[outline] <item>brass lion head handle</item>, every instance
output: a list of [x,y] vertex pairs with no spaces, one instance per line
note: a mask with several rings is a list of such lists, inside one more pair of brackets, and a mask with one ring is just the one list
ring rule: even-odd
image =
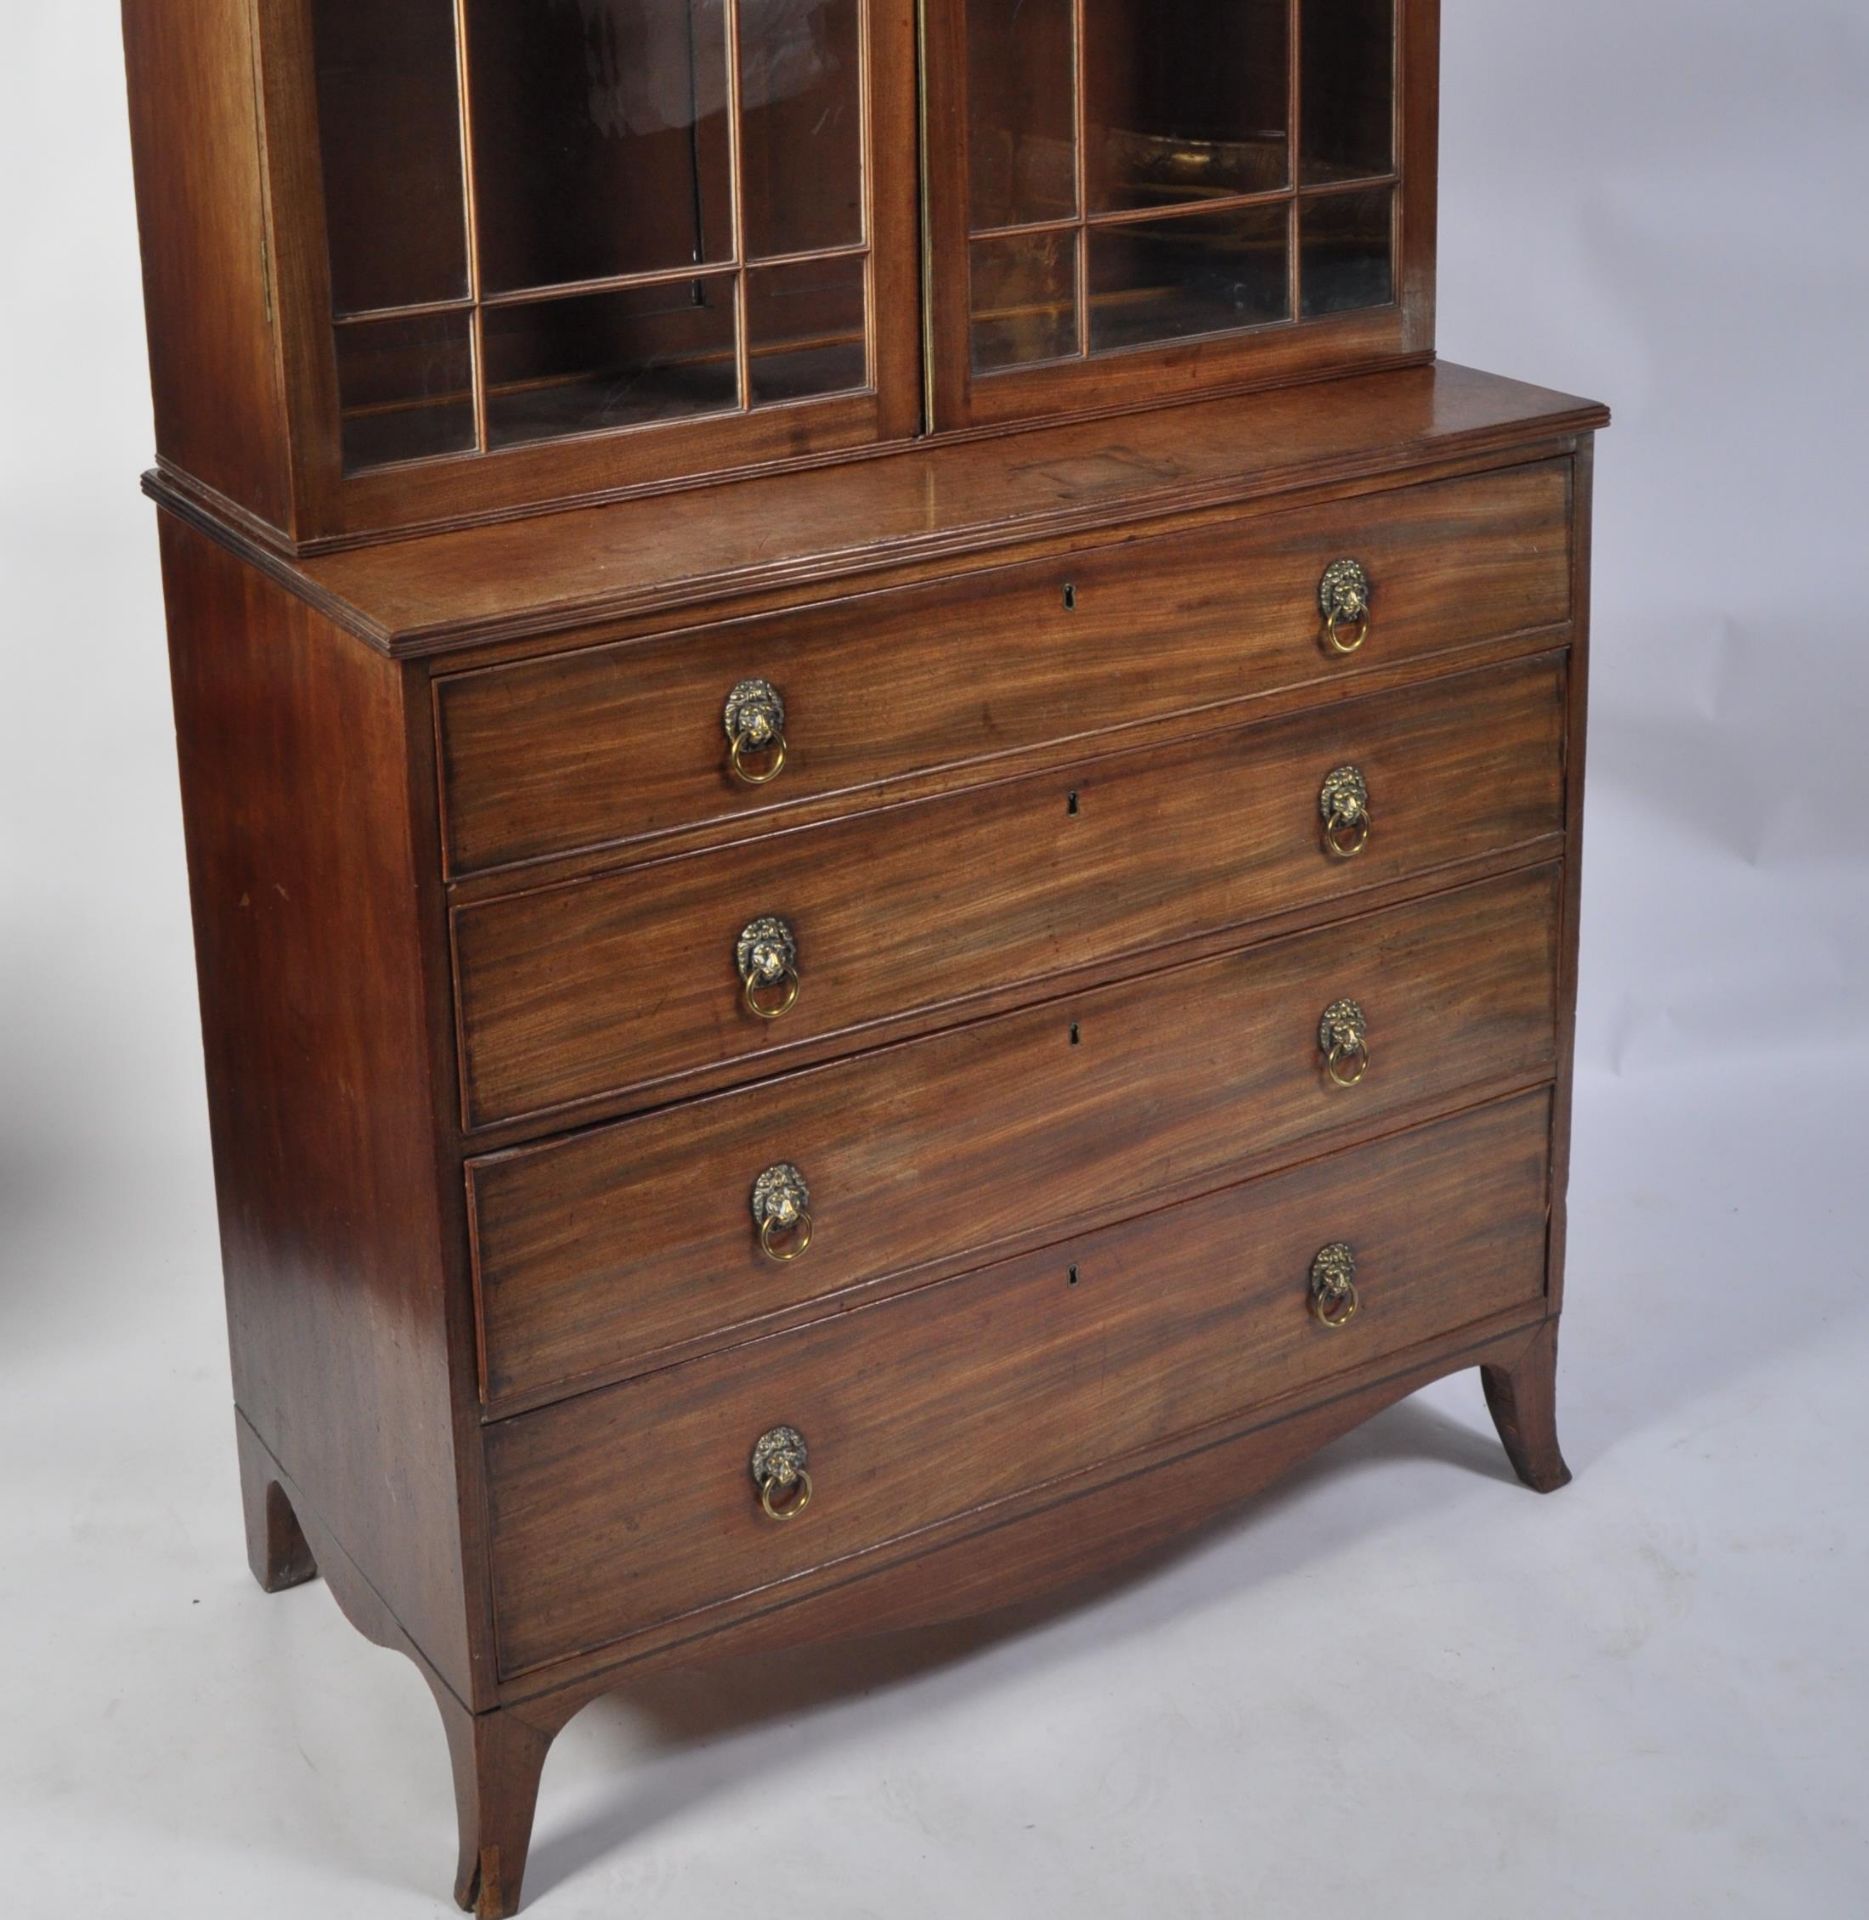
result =
[[786,766],[785,704],[777,688],[764,679],[752,678],[736,683],[726,699],[723,721],[729,745],[729,765],[734,778],[748,787],[759,787],[776,779]]
[[1360,854],[1368,844],[1372,826],[1367,782],[1361,770],[1352,764],[1333,769],[1326,777],[1319,795],[1319,806],[1325,846],[1334,857],[1347,860]]
[[1372,584],[1364,567],[1354,559],[1345,558],[1334,561],[1324,572],[1319,587],[1319,605],[1322,616],[1321,641],[1327,650],[1339,655],[1354,654],[1369,636],[1371,618]]
[[800,1516],[812,1500],[812,1479],[807,1469],[808,1449],[803,1436],[794,1428],[782,1425],[765,1432],[756,1443],[750,1461],[751,1476],[759,1492],[760,1505],[769,1519],[787,1522]]
[[767,1168],[756,1180],[751,1194],[751,1208],[762,1252],[774,1262],[787,1263],[804,1255],[811,1243],[813,1227],[808,1186],[800,1169],[789,1163],[779,1163]]
[[744,1002],[749,1011],[761,1019],[776,1020],[789,1012],[796,1003],[800,988],[797,942],[789,924],[778,916],[762,915],[746,925],[735,946],[736,967],[743,983]]
[[1339,1087],[1353,1087],[1364,1077],[1369,1065],[1367,1022],[1362,1008],[1353,1000],[1345,998],[1333,1003],[1322,1015],[1317,1036],[1318,1047],[1324,1058],[1326,1074]]
[[1346,1243],[1332,1243],[1318,1250],[1311,1265],[1309,1297],[1310,1311],[1319,1324],[1330,1330],[1342,1330],[1359,1311],[1360,1302],[1354,1280],[1356,1263],[1352,1248]]

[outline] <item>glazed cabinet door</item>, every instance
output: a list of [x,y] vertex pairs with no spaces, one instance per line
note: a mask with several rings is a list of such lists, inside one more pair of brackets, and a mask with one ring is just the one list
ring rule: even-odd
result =
[[420,524],[904,437],[918,425],[912,0],[260,0],[261,56],[286,370],[294,422],[302,538]]
[[1431,347],[1437,0],[1020,0],[927,0],[926,88],[933,407],[937,425],[958,426],[1128,404],[1422,354]]

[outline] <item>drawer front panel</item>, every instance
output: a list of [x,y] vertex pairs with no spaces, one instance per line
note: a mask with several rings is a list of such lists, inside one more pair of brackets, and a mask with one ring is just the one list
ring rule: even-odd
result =
[[[442,679],[436,690],[448,861],[455,874],[723,821],[1214,703],[1429,657],[1452,647],[1562,623],[1569,618],[1568,468],[1551,463],[1105,548],[900,593],[868,596],[656,641],[615,645]],[[769,681],[785,702],[786,766],[768,786],[745,786],[733,776],[723,717],[728,692],[748,677]],[[1353,553],[1374,581],[1374,616],[1367,642],[1351,657],[1323,647],[1317,590],[1326,565]]]
[[[1563,656],[1551,656],[1074,768],[456,910],[455,933],[467,1120],[474,1126],[623,1095],[717,1063],[777,1061],[786,1049],[1191,937],[1557,836],[1563,827]],[[797,1005],[775,1021],[748,1012],[735,959],[740,930],[764,915],[780,916],[797,940]],[[1325,843],[1318,801],[1327,775],[1347,762],[1366,780],[1371,834],[1355,858],[1336,858]]]
[[[1537,1317],[1544,1292],[1549,1102],[1542,1092],[1143,1217],[1015,1261],[514,1420],[488,1431],[494,1583],[501,1668],[510,1674],[617,1640],[659,1621],[773,1585],[927,1527],[1189,1433],[1497,1314]],[[797,1519],[776,1524],[762,1513],[748,1464],[756,1440],[782,1423],[805,1438],[813,1497]],[[1351,1248],[1358,1310],[1345,1327],[1329,1331],[1310,1310],[1313,1261],[1330,1242]]]
[[[485,1388],[495,1404],[613,1377],[680,1343],[747,1330],[760,1319],[929,1262],[970,1263],[998,1243],[1067,1231],[1076,1220],[1117,1218],[1159,1194],[1294,1157],[1309,1141],[1377,1132],[1397,1119],[1547,1076],[1554,1069],[1558,870],[1541,867],[1289,938],[557,1141],[469,1163]],[[749,1199],[757,1177],[770,1165],[796,1165],[808,1185],[812,1239],[802,1256],[781,1264],[761,1252]],[[1351,1088],[1330,1081],[1317,1042],[1321,1012],[1348,995],[1367,1020],[1368,1072]]]

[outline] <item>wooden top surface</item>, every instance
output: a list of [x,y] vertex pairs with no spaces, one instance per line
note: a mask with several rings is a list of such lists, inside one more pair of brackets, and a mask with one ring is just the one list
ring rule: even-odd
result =
[[[831,581],[930,558],[987,551],[1025,540],[1245,500],[1598,428],[1609,419],[1600,405],[1445,362],[983,438],[927,443],[833,466],[763,475],[294,560],[241,549],[346,627],[395,656],[416,655],[809,581]],[[165,504],[200,518],[157,476],[150,489]]]

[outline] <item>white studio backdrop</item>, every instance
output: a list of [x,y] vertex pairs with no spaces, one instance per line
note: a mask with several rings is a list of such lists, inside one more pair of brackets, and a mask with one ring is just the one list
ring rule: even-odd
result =
[[[540,1915],[793,1916],[1394,1915],[1856,1915],[1869,1903],[1865,1500],[1864,1077],[1869,1065],[1869,855],[1860,794],[1869,664],[1855,608],[1869,564],[1869,10],[1859,1],[1446,1],[1440,340],[1446,356],[1611,402],[1618,422],[1599,444],[1592,727],[1573,1234],[1559,1417],[1576,1484],[1543,1503],[1509,1485],[1470,1378],[1446,1382],[1347,1441],[1166,1568],[1075,1611],[914,1644],[747,1666],[585,1714],[549,1765],[529,1890]],[[152,511],[134,489],[152,450],[115,9],[93,1],[12,10],[0,74],[0,1702],[0,1847],[14,1904],[28,1914],[394,1917],[444,1912],[453,1820],[440,1727],[413,1671],[356,1638],[318,1587],[266,1601],[243,1569]]]

